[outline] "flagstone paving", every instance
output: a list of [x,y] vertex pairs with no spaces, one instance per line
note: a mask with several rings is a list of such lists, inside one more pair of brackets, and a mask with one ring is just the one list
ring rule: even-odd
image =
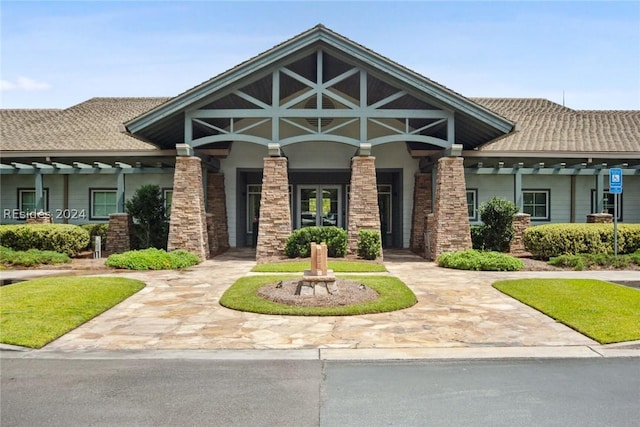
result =
[[47,350],[60,350],[237,349],[379,348],[475,347],[598,345],[594,341],[493,289],[490,284],[498,279],[524,277],[578,277],[578,272],[467,272],[440,268],[408,252],[385,253],[385,264],[391,274],[401,278],[415,293],[419,302],[411,308],[389,313],[341,317],[309,317],[264,315],[234,311],[218,305],[220,297],[235,280],[247,274],[255,263],[246,251],[230,251],[187,271],[134,272],[121,275],[142,280],[148,285],[143,290],[122,303],[48,345]]

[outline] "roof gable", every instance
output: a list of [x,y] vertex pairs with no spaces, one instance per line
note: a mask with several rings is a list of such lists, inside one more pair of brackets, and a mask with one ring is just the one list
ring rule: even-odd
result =
[[349,62],[358,64],[376,74],[382,79],[399,83],[421,96],[426,97],[434,104],[456,115],[456,135],[472,135],[471,128],[482,140],[468,145],[478,145],[510,132],[513,127],[513,123],[492,111],[435,82],[408,69],[322,26],[318,25],[231,69],[173,98],[167,102],[124,124],[132,134],[161,145],[168,145],[185,141],[184,128],[184,113],[199,107],[209,98],[239,85],[246,85],[258,79],[274,67],[297,60],[315,49],[322,49]]

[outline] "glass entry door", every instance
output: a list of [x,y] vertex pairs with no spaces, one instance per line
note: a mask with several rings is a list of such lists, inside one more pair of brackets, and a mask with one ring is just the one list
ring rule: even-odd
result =
[[312,226],[337,226],[342,227],[341,208],[341,190],[340,186],[300,186],[298,190],[298,210],[297,227],[300,228]]

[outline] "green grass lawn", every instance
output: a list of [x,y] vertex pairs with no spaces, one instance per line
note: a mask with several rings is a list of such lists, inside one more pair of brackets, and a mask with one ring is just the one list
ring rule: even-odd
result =
[[[373,272],[385,272],[387,271],[384,265],[370,262],[358,261],[332,260],[328,260],[328,269],[331,269],[338,273]],[[270,273],[275,272],[279,273],[288,272],[297,272],[301,273],[306,269],[310,268],[310,260],[305,260],[303,261],[290,261],[262,264],[255,266],[251,271],[258,272],[266,272]]]
[[37,279],[0,287],[0,342],[10,344],[34,348],[39,348],[114,306],[143,288],[145,283],[136,280],[114,277],[53,277]]
[[324,316],[333,316],[356,315],[385,312],[398,310],[412,306],[417,302],[415,295],[404,283],[395,277],[387,276],[340,276],[340,278],[354,280],[362,283],[377,291],[380,295],[379,299],[349,306],[331,307],[299,307],[280,304],[265,300],[257,295],[258,289],[263,285],[289,279],[290,276],[275,276],[247,276],[236,281],[223,295],[220,301],[221,305],[235,310],[277,315]]
[[635,289],[597,280],[585,279],[523,279],[499,281],[493,284],[496,289],[540,311],[602,344],[640,340],[640,291]]

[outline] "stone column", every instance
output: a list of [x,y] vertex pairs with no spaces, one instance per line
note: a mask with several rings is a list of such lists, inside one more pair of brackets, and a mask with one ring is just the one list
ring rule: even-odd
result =
[[226,201],[224,178],[224,174],[220,173],[209,173],[207,176],[207,213],[212,215],[212,226],[209,238],[210,242],[215,240],[215,245],[209,249],[213,255],[223,252],[229,248],[228,224],[227,220]]
[[106,239],[106,244],[105,251],[107,255],[117,253],[122,253],[131,250],[130,239],[130,234],[133,227],[133,222],[131,216],[126,213],[114,213],[109,215],[109,221]]
[[587,217],[587,223],[613,223],[613,215],[608,213],[595,213],[593,214],[588,214]]
[[357,249],[358,231],[364,229],[380,232],[380,221],[376,175],[375,164],[375,157],[371,156],[360,156],[352,157],[348,221],[348,251],[351,255],[357,253]]
[[[205,216],[201,161],[200,158],[192,156],[190,147],[185,147],[180,143],[179,154],[176,159],[173,188],[173,193],[168,243],[168,251],[183,249],[195,254],[202,260],[207,259],[209,253],[206,220]],[[185,150],[187,155],[181,155],[180,150]]]
[[516,256],[524,256],[529,255],[524,247],[524,243],[523,239],[524,231],[530,227],[530,215],[525,213],[518,213],[514,215],[513,222],[514,236],[510,245],[509,251],[511,255]]
[[428,230],[432,237],[431,257],[434,261],[440,253],[470,249],[472,245],[470,233],[470,227],[466,202],[466,186],[464,174],[463,157],[443,157],[438,160],[437,182],[433,222],[433,230]]
[[415,178],[413,200],[412,228],[410,245],[410,249],[414,252],[422,255],[427,243],[424,240],[426,218],[428,214],[432,213],[432,173],[416,173]]
[[34,212],[28,212],[26,219],[26,224],[53,224],[53,218],[50,212],[40,211]]
[[288,184],[288,160],[284,157],[269,157],[264,159],[263,175],[256,256],[258,262],[268,262],[270,258],[283,256],[286,240],[291,233],[291,217]]

